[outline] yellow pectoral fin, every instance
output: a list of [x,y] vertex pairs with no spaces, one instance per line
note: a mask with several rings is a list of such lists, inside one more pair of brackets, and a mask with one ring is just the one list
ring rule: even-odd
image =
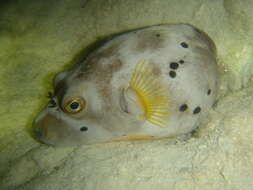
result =
[[152,66],[145,63],[145,61],[140,61],[136,66],[133,74],[131,78],[129,86],[126,90],[126,99],[129,106],[130,112],[140,118],[146,119],[153,124],[159,127],[167,127],[167,122],[169,118],[169,97],[168,86],[163,84],[161,80],[153,74],[152,70]]
[[146,111],[145,104],[141,98],[138,93],[134,88],[128,87],[125,91],[125,95],[128,107],[129,113],[136,116],[137,117],[144,116]]

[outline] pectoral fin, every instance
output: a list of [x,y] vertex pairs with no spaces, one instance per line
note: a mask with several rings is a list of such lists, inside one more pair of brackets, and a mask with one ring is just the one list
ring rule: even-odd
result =
[[127,113],[134,115],[139,118],[147,120],[153,124],[160,127],[167,127],[167,123],[169,115],[169,94],[167,86],[163,84],[161,80],[154,75],[152,71],[152,67],[144,62],[146,61],[142,61],[137,64],[134,71],[129,84],[128,87],[122,90],[122,104]]

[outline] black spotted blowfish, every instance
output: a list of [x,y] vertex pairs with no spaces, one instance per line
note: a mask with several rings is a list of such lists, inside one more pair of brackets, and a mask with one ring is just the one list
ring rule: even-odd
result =
[[51,145],[89,144],[131,139],[151,139],[165,137],[172,137],[188,133],[194,130],[205,116],[215,102],[218,89],[218,68],[216,58],[216,48],[214,43],[207,34],[189,24],[164,24],[141,28],[115,35],[89,53],[82,62],[76,65],[71,69],[57,74],[54,80],[54,92],[50,94],[50,100],[47,106],[38,115],[34,120],[33,125],[36,137],[40,142]]

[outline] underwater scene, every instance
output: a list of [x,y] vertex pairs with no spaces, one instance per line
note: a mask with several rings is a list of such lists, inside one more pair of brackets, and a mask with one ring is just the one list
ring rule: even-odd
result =
[[238,1],[234,0],[213,1],[209,0],[139,0],[64,0],[60,1],[48,0],[5,0],[0,3],[0,130],[0,190],[84,190],[169,190],[215,190],[220,189],[251,190],[253,186],[253,25],[253,0]]

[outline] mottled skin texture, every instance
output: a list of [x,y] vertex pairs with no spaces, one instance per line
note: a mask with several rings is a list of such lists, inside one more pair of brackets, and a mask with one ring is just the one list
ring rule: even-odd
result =
[[[189,25],[181,24],[173,24],[169,25],[161,25],[148,27],[125,33],[116,36],[89,54],[85,60],[71,70],[57,75],[54,82],[55,89],[53,98],[57,105],[52,108],[48,107],[43,110],[35,121],[34,125],[36,133],[40,141],[48,144],[61,145],[61,144],[96,143],[121,139],[144,138],[171,136],[183,134],[191,131],[196,128],[197,124],[214,103],[217,92],[218,84],[218,75],[216,61],[216,49],[214,44],[210,38],[204,33],[197,29]],[[152,75],[161,80],[166,86],[170,102],[169,108],[170,114],[166,121],[168,123],[165,128],[160,128],[145,119],[137,117],[136,113],[142,112],[142,108],[130,103],[125,94],[124,89],[129,86],[129,83],[134,70],[140,60],[146,60],[148,63],[148,67],[152,68]],[[83,99],[87,103],[84,109],[77,113],[66,113],[64,108],[65,102],[77,97]],[[179,109],[184,104],[188,105],[186,109]],[[85,126],[88,130],[80,131]],[[171,66],[172,61],[176,66]]]

